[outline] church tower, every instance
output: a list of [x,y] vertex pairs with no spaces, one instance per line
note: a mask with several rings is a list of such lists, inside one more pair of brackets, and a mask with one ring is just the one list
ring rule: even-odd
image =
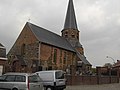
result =
[[73,0],[69,0],[69,2],[67,12],[65,21],[64,28],[61,32],[62,32],[62,37],[66,38],[75,49],[82,55],[84,55],[84,51],[82,46],[79,41],[79,30],[78,30],[76,18],[75,13],[73,2]]

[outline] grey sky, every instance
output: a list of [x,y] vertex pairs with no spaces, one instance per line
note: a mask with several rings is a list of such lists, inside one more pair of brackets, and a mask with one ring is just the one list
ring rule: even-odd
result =
[[[115,61],[120,58],[120,30],[120,5],[120,0],[73,0],[75,9],[78,27],[80,31],[80,41],[83,46],[85,51],[85,55],[90,62],[93,66],[104,65],[104,63],[113,63],[112,59],[108,58],[107,60],[106,56],[109,56],[115,59]],[[68,2],[68,0],[1,0],[0,3],[0,22],[1,20],[0,27],[0,41],[7,49],[7,53],[12,46],[20,33],[25,24],[28,20],[30,17],[30,22],[54,32],[60,35],[63,28],[65,19]]]

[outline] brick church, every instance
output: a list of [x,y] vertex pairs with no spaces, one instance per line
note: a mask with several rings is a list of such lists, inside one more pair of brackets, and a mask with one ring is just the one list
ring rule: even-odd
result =
[[89,62],[86,58],[84,54],[84,49],[79,41],[79,35],[80,31],[78,30],[76,18],[74,9],[73,0],[69,0],[69,2],[66,17],[63,30],[61,30],[61,35],[58,35],[53,32],[52,32],[41,27],[33,24],[29,22],[26,23],[23,29],[18,37],[16,41],[10,50],[8,54],[8,57],[11,68],[12,71],[19,72],[33,72],[41,70],[49,70],[60,69],[65,71],[70,74],[71,68],[75,68],[74,69],[75,72],[79,71],[79,73],[83,73],[88,72],[91,68],[92,65]]

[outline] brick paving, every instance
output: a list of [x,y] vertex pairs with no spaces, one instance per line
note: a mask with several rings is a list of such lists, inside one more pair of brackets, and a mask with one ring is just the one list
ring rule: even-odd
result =
[[120,90],[120,83],[116,83],[118,84],[111,84],[97,85],[86,85],[72,86],[66,86],[68,87],[64,90]]

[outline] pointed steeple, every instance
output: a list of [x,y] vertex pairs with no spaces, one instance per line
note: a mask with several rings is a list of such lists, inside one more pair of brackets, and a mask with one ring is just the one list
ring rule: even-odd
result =
[[68,8],[67,11],[66,18],[64,26],[64,29],[73,29],[78,30],[77,25],[75,13],[74,9],[73,0],[69,0]]

